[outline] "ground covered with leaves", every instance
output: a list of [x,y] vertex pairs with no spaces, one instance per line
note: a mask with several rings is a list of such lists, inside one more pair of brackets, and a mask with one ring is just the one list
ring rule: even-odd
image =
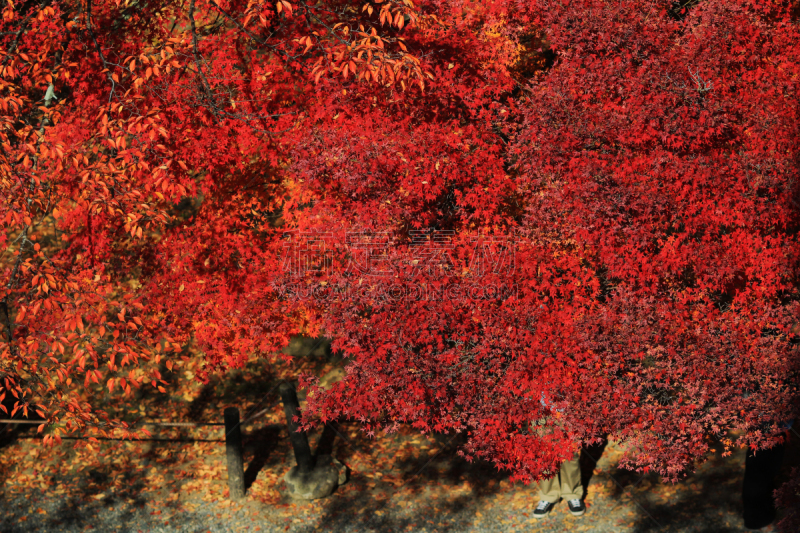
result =
[[[5,511],[0,517],[0,531],[288,531],[300,533],[319,531],[422,531],[429,532],[584,531],[603,532],[622,531],[743,532],[740,497],[744,462],[743,449],[723,458],[721,448],[682,484],[663,484],[656,475],[642,475],[616,468],[623,447],[614,441],[582,451],[581,463],[588,511],[581,519],[570,516],[563,502],[545,520],[535,520],[531,512],[538,501],[535,487],[511,483],[507,476],[485,463],[468,463],[455,453],[462,441],[459,435],[418,435],[408,427],[390,435],[365,436],[356,423],[341,422],[311,435],[312,448],[331,453],[349,467],[349,480],[329,498],[311,502],[293,501],[284,494],[282,478],[293,461],[276,386],[299,369],[254,364],[203,384],[194,379],[194,368],[190,361],[174,374],[167,394],[142,396],[119,407],[129,420],[221,423],[224,408],[239,406],[243,419],[247,497],[233,504],[227,497],[224,427],[211,425],[194,427],[148,427],[153,436],[138,441],[69,439],[49,448],[42,446],[35,427],[5,426],[2,434],[3,452],[0,456],[0,493]],[[301,339],[292,345],[301,367],[324,374],[340,366],[323,343]],[[787,451],[783,476],[800,461],[800,438],[796,434]]]

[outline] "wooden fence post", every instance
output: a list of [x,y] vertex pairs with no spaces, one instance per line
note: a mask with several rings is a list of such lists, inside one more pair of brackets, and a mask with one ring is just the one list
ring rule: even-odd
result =
[[290,439],[299,471],[304,474],[310,473],[314,466],[314,459],[312,455],[306,433],[297,431],[298,427],[293,418],[298,415],[299,409],[299,403],[294,385],[289,383],[283,383],[280,387],[280,393],[284,407],[285,416]]
[[234,500],[243,498],[245,495],[244,466],[242,446],[242,440],[239,410],[235,407],[230,407],[225,409],[224,413],[226,450],[227,460],[228,482],[230,498]]

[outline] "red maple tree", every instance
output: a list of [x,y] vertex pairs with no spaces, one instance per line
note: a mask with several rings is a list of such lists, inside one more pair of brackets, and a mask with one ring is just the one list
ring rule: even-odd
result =
[[69,423],[67,429],[116,425],[101,409],[99,390],[131,392],[131,387],[161,386],[160,360],[170,368],[182,346],[195,341],[212,371],[273,353],[297,332],[326,332],[347,357],[347,379],[326,391],[312,391],[305,411],[309,421],[355,416],[371,431],[407,422],[424,431],[468,432],[465,455],[490,459],[528,479],[570,456],[578,444],[609,434],[629,443],[628,466],[654,469],[673,479],[706,453],[710,437],[738,428],[742,444],[769,445],[782,422],[795,416],[796,354],[789,327],[797,320],[797,28],[781,3],[728,0],[675,8],[668,2],[582,0],[577,2],[325,1],[317,3],[207,0],[102,2],[41,0],[6,4],[0,24],[0,214],[4,284],[0,296],[2,387],[18,409]]
[[[739,444],[761,447],[780,439],[780,423],[795,417],[797,354],[790,328],[797,320],[797,131],[798,31],[781,5],[745,2],[702,3],[679,9],[665,3],[589,1],[557,5],[504,6],[506,19],[526,23],[504,28],[506,37],[519,43],[535,29],[544,33],[556,57],[553,67],[539,72],[525,86],[464,104],[434,118],[437,126],[457,117],[452,132],[462,144],[456,153],[442,155],[448,144],[428,142],[429,124],[419,118],[408,148],[396,140],[404,131],[384,137],[398,155],[387,178],[373,170],[382,153],[376,147],[365,160],[358,142],[342,149],[333,134],[299,158],[306,176],[320,153],[314,176],[328,229],[344,218],[347,227],[376,232],[391,230],[393,239],[375,259],[393,266],[373,269],[361,278],[342,268],[321,294],[322,320],[339,348],[351,356],[347,381],[311,400],[308,411],[323,418],[349,416],[390,428],[396,423],[410,423],[426,431],[467,431],[466,454],[487,458],[527,479],[571,456],[576,445],[609,434],[629,445],[622,464],[676,479],[706,454],[714,437],[731,447],[726,431],[739,430]],[[471,262],[483,238],[504,241],[516,264],[474,275]],[[424,103],[430,107],[451,87],[478,85],[469,78],[440,87],[438,72]],[[474,284],[508,290],[503,298],[473,298],[464,287]],[[419,297],[416,287],[438,286],[448,288],[444,298]],[[429,195],[435,205],[415,213],[415,190]],[[443,257],[433,269],[409,268],[409,264]],[[358,204],[342,203],[328,191],[346,191]],[[491,195],[461,188],[464,175]],[[418,227],[428,231],[427,245],[407,233]],[[475,177],[463,154],[476,155],[480,175]],[[491,88],[498,72],[475,71]],[[367,282],[370,290],[344,290]],[[494,190],[479,180],[490,175]],[[429,166],[444,159],[444,169]]]

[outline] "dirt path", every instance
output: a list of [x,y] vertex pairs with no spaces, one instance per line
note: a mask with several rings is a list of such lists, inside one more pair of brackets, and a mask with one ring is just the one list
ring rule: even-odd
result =
[[[254,413],[266,412],[243,426],[248,494],[241,504],[231,504],[226,498],[225,449],[221,427],[159,429],[149,441],[102,441],[89,447],[73,447],[87,442],[65,440],[60,446],[41,447],[32,428],[12,439],[0,437],[0,533],[66,531],[198,532],[247,531],[309,533],[319,531],[342,532],[422,532],[457,533],[581,531],[603,533],[687,532],[730,533],[743,531],[740,497],[745,453],[740,449],[724,459],[718,450],[692,477],[677,485],[662,484],[654,475],[643,476],[616,468],[622,450],[614,443],[584,451],[581,462],[589,506],[585,517],[573,518],[562,503],[545,519],[536,521],[531,514],[537,500],[535,487],[510,484],[506,476],[484,463],[469,464],[457,456],[458,441],[449,436],[424,437],[407,430],[369,440],[355,425],[340,425],[334,439],[321,444],[352,469],[350,480],[328,499],[311,502],[291,502],[278,490],[292,459],[275,384],[299,371],[257,363],[200,385],[186,366],[171,375],[167,394],[138,397],[117,407],[129,420],[152,419],[155,413],[165,420],[214,421],[230,404],[240,408],[244,420]],[[321,375],[337,365],[324,346],[311,338],[290,347],[294,354]],[[783,472],[800,464],[800,437],[789,443]],[[314,435],[311,442],[316,449],[320,435]]]
[[[27,490],[10,490],[18,486],[6,479],[0,532],[98,531],[189,532],[257,531],[309,533],[319,531],[350,532],[544,532],[576,531],[601,533],[620,532],[688,532],[729,533],[745,531],[740,516],[740,492],[744,454],[741,450],[724,459],[719,452],[686,481],[677,485],[662,484],[655,475],[642,476],[615,468],[621,450],[614,444],[586,451],[581,458],[587,488],[587,514],[579,519],[569,515],[563,502],[544,520],[534,520],[531,511],[537,500],[534,488],[510,484],[506,477],[484,464],[468,464],[454,455],[454,446],[445,439],[424,439],[408,434],[367,441],[354,432],[335,442],[333,451],[353,469],[350,481],[329,499],[312,502],[294,502],[271,490],[290,463],[289,450],[279,446],[265,459],[251,447],[247,464],[263,462],[244,502],[233,505],[224,498],[224,447],[216,443],[199,443],[203,452],[201,461],[193,466],[197,475],[181,482],[157,483],[159,475],[167,480],[165,469],[189,468],[189,462],[174,461],[167,465],[151,458],[119,485],[102,477],[102,461],[76,475],[90,477],[80,489],[59,486],[39,471],[22,474]],[[5,448],[16,453],[36,452],[31,441],[23,439]],[[798,446],[792,442],[786,463],[796,463]],[[161,450],[184,443],[157,442],[155,448]],[[108,451],[101,459],[113,461],[118,458]]]

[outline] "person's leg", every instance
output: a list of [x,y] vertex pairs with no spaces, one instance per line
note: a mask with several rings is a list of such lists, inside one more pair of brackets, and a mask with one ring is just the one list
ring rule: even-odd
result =
[[538,482],[538,486],[540,495],[540,500],[552,503],[557,503],[560,497],[561,497],[560,490],[559,474],[557,472],[554,476],[548,479],[543,479]]
[[785,446],[780,445],[772,448],[755,452],[748,449],[746,457],[742,496],[744,511],[743,516],[746,528],[759,529],[773,522],[776,514],[775,504],[773,494],[775,487],[775,477],[781,466]]
[[560,498],[559,481],[559,476],[556,472],[553,476],[547,479],[543,479],[538,482],[540,500],[533,511],[533,517],[537,519],[542,519],[552,510]]
[[580,451],[569,461],[562,463],[559,474],[560,480],[560,496],[565,500],[577,499],[579,500],[583,498],[583,487],[581,483],[581,475],[579,459],[580,457]]
[[583,488],[581,482],[580,462],[579,464],[580,453],[576,453],[573,459],[562,464],[560,471],[560,488],[561,496],[566,502],[570,513],[574,516],[581,516],[585,513],[586,507],[582,500],[583,496]]

